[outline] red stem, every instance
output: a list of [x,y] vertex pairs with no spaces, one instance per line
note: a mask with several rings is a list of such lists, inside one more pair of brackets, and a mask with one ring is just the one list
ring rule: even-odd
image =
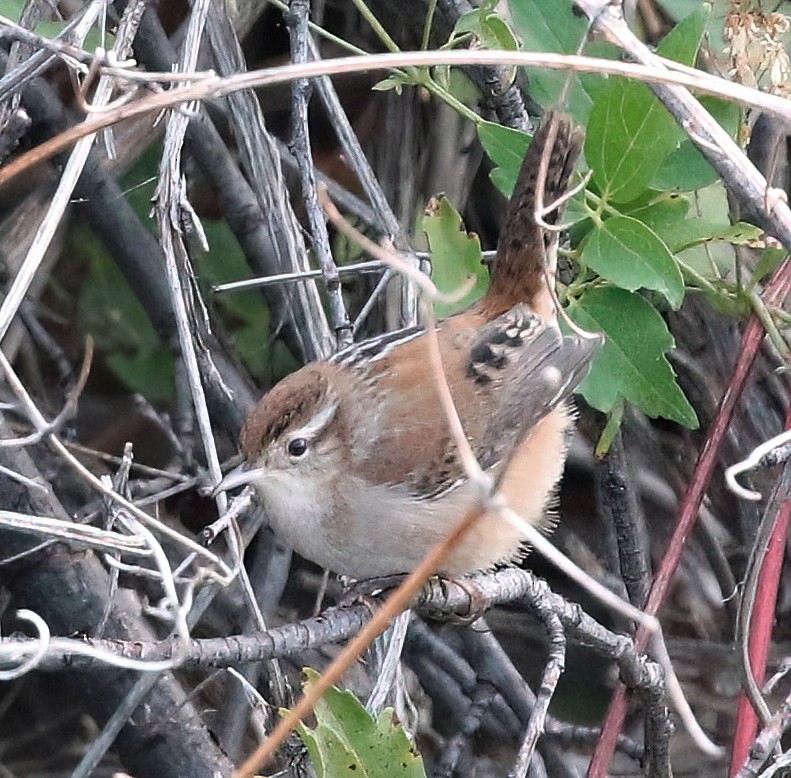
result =
[[[748,653],[752,670],[757,684],[761,686],[765,679],[767,662],[775,617],[777,599],[791,515],[791,500],[786,500],[779,510],[759,576],[756,599],[748,631]],[[750,747],[758,732],[758,717],[747,695],[742,691],[739,700],[729,774],[733,778],[747,759]],[[786,418],[786,430],[791,429],[791,409]]]
[[[684,546],[693,528],[718,459],[719,451],[731,422],[736,405],[741,395],[763,339],[764,332],[758,319],[754,314],[749,320],[744,332],[738,358],[732,375],[698,458],[691,482],[681,501],[675,528],[651,590],[645,611],[655,616],[663,604],[679,564]],[[617,738],[623,727],[628,701],[627,689],[619,682],[612,699],[602,729],[602,734],[594,751],[588,770],[588,778],[606,778],[614,752]],[[776,270],[765,291],[764,301],[767,306],[773,305],[786,296],[791,288],[791,262],[787,258]],[[644,629],[638,629],[634,640],[638,650],[645,650],[649,635]]]

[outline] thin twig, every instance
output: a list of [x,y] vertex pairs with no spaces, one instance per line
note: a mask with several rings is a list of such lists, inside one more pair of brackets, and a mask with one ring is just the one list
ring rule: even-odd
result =
[[[140,521],[206,559],[217,568],[222,579],[230,579],[231,571],[221,559],[190,539],[159,520],[147,514],[118,494],[83,466],[55,435],[49,434],[47,439],[52,449],[93,488],[103,495],[109,497]],[[0,351],[0,365],[13,392],[19,399],[35,429],[47,429],[48,423],[35,404],[1,349]]]
[[[242,290],[298,281],[306,281],[324,276],[324,270],[309,270],[304,272],[287,273],[220,284],[213,287],[213,292],[218,293]],[[349,275],[356,276],[363,273],[381,272],[387,269],[387,265],[379,261],[368,261],[337,267],[338,276]]]
[[115,740],[134,712],[146,698],[151,690],[159,681],[158,675],[151,674],[142,676],[129,691],[105,724],[101,732],[90,745],[71,774],[70,778],[88,778],[93,775],[100,762]]
[[56,538],[101,550],[117,552],[146,557],[152,554],[141,537],[130,536],[88,525],[65,521],[50,517],[26,514],[0,509],[0,526],[8,527],[12,529],[46,538]]
[[787,120],[791,119],[791,106],[786,99],[700,72],[694,75],[649,66],[585,56],[490,50],[407,52],[395,54],[378,54],[350,57],[249,71],[222,78],[209,76],[197,82],[156,94],[151,94],[108,113],[89,118],[10,162],[0,172],[0,185],[5,183],[31,166],[64,150],[81,138],[129,118],[158,112],[182,103],[221,97],[241,90],[270,86],[298,79],[411,66],[432,67],[440,65],[503,64],[597,73],[603,75],[618,75],[653,84],[671,84],[731,100],[739,104],[758,108]]
[[546,632],[549,649],[547,658],[530,720],[525,731],[513,772],[516,778],[526,778],[539,737],[543,734],[548,708],[565,667],[566,643],[565,631],[559,617],[549,608],[539,608],[536,613]]
[[[70,202],[74,189],[86,163],[94,141],[95,133],[89,133],[78,141],[70,156],[53,197],[23,263],[12,282],[0,307],[0,342],[4,338],[29,288]],[[114,49],[117,56],[125,58],[131,50],[131,44],[137,28],[135,24],[136,16],[130,13],[125,15],[120,26]],[[93,102],[97,106],[105,105],[110,99],[114,83],[113,78],[103,75],[96,89]],[[88,28],[83,27],[80,31],[87,36]],[[130,9],[136,6],[132,3]]]
[[[305,203],[312,239],[314,254],[320,265],[328,294],[330,323],[336,334],[338,349],[352,344],[352,332],[342,293],[338,271],[331,252],[328,232],[316,191],[317,182],[308,128],[308,105],[313,85],[306,79],[299,79],[292,83],[292,126],[291,147],[299,169],[302,196]],[[308,16],[308,0],[292,0],[286,19],[291,41],[291,54],[293,63],[307,62],[309,46],[307,22]]]
[[38,442],[48,435],[59,433],[64,424],[71,419],[76,411],[78,400],[83,391],[88,378],[93,357],[93,339],[89,336],[86,340],[86,347],[80,372],[76,383],[68,393],[66,401],[61,411],[45,429],[36,431],[32,434],[21,438],[7,439],[0,439],[0,447],[10,447],[31,445]]
[[[104,0],[94,0],[90,5],[78,12],[75,16],[54,39],[42,38],[55,48],[67,46],[68,56],[75,63],[89,64],[96,56],[76,46],[73,41],[80,42],[84,40],[105,5]],[[55,57],[44,48],[33,53],[20,64],[12,68],[0,78],[0,101],[5,101],[10,95],[18,94],[25,82],[45,69]],[[11,39],[18,39],[32,35],[33,39],[28,38],[26,42],[30,44],[39,38],[35,34],[13,24],[4,18],[0,23],[0,37],[9,32]]]
[[[259,273],[303,272],[311,269],[301,227],[292,207],[281,164],[277,145],[266,125],[260,100],[252,90],[247,89],[228,94],[229,118],[237,144],[244,174],[239,173],[236,162],[229,158],[217,170],[206,154],[230,156],[219,136],[208,138],[210,128],[191,126],[189,136],[191,153],[210,179],[215,180],[225,204],[226,217],[244,249],[252,268]],[[285,335],[304,362],[325,358],[334,350],[334,341],[318,291],[314,286],[280,290],[269,298],[277,326],[286,321]],[[213,3],[209,14],[208,35],[218,71],[229,76],[246,69],[245,59],[225,4]]]
[[[755,541],[751,550],[743,586],[741,590],[735,637],[743,674],[743,686],[745,698],[740,700],[736,731],[733,744],[731,768],[732,773],[745,761],[749,744],[754,738],[758,723],[767,727],[772,715],[759,685],[765,680],[766,665],[776,613],[778,592],[791,513],[791,465],[787,464],[778,478],[759,525]],[[791,415],[786,422],[791,423]]]

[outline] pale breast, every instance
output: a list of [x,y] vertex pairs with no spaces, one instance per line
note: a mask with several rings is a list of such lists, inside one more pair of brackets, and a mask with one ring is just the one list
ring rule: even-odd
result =
[[[431,547],[449,536],[457,524],[476,503],[475,490],[469,482],[463,482],[438,498],[417,500],[402,486],[368,485],[356,481],[347,485],[344,495],[334,495],[332,484],[325,484],[321,494],[291,494],[290,508],[303,511],[299,529],[291,521],[274,527],[280,536],[299,553],[336,572],[360,579],[409,572],[417,566]],[[547,510],[551,505],[562,470],[571,415],[560,407],[543,419],[516,451],[502,480],[501,491],[510,506],[532,526],[544,524]],[[437,572],[455,576],[492,567],[496,563],[512,561],[520,555],[524,538],[519,529],[495,515],[488,514],[481,517]]]

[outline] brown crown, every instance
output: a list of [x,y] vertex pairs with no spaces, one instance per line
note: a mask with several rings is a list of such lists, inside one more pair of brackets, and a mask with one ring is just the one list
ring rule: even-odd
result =
[[280,437],[286,429],[305,425],[322,405],[329,391],[329,381],[319,366],[309,366],[287,377],[279,383],[263,397],[248,418],[241,435],[241,450],[246,459],[252,458],[261,451],[272,441]]

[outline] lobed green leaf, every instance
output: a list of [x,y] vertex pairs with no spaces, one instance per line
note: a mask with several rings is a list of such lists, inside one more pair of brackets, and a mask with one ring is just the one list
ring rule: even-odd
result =
[[673,309],[679,309],[684,297],[684,283],[680,270],[669,249],[657,234],[642,222],[628,216],[615,216],[594,227],[582,251],[582,260],[585,265],[618,286],[633,291],[642,288],[658,291],[666,298]]
[[434,305],[437,316],[445,317],[466,308],[485,293],[489,280],[488,272],[482,261],[482,255],[479,238],[476,234],[467,232],[459,214],[444,195],[439,195],[432,199],[422,220],[421,227],[426,234],[431,252],[432,270],[432,279],[440,291],[451,294],[462,287],[472,276],[475,280],[473,288],[458,301],[452,304],[438,302]]
[[[593,179],[606,200],[616,203],[628,203],[646,189],[668,156],[680,143],[684,136],[671,116],[645,85],[613,77],[595,100],[588,123],[585,147],[586,158],[593,171]],[[659,47],[659,54],[687,64],[693,63],[710,11],[705,4],[699,11],[689,16],[672,30]]]
[[[515,29],[522,40],[522,48],[529,51],[559,53],[576,53],[588,32],[587,20],[574,14],[572,0],[509,0],[509,8]],[[591,81],[595,81],[595,77],[549,69],[530,69],[530,93],[540,104],[548,106],[557,104],[568,83],[564,104],[571,115],[581,124],[585,124],[593,104]]]
[[673,420],[689,428],[698,428],[697,416],[675,380],[675,374],[665,355],[674,345],[674,340],[664,321],[654,307],[640,295],[610,286],[603,286],[592,289],[570,305],[568,311],[572,319],[584,329],[605,333],[606,342],[593,364],[590,372],[579,388],[588,403],[599,410],[610,414],[624,398],[653,418],[662,417]]
[[477,127],[479,139],[485,151],[496,167],[490,172],[490,178],[495,185],[505,196],[510,198],[516,183],[520,167],[531,141],[531,137],[526,133],[483,120]]
[[[666,159],[651,181],[651,187],[662,190],[694,191],[706,187],[718,180],[719,175],[695,146],[687,137]],[[731,136],[735,137],[739,126],[742,112],[740,107],[734,103],[705,96],[699,101]]]
[[[318,778],[337,778],[352,775],[362,778],[422,778],[426,776],[421,757],[415,753],[403,728],[394,722],[392,710],[385,710],[375,720],[352,693],[332,687],[318,703],[315,710],[317,725],[313,730],[302,724],[297,731],[307,748]],[[316,672],[308,669],[306,689],[319,677]]]

